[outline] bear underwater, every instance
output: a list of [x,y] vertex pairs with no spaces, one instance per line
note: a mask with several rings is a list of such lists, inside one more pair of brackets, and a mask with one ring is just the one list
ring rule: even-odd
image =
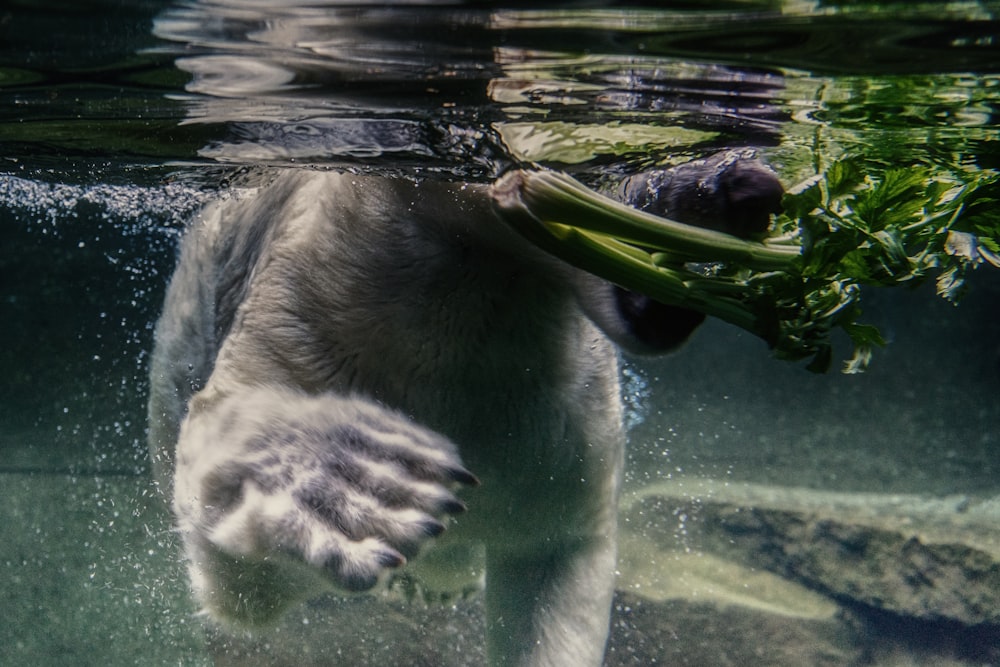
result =
[[[429,582],[454,575],[450,556],[473,544],[484,553],[488,656],[493,665],[598,665],[603,657],[615,578],[616,510],[625,449],[616,346],[635,352],[666,352],[679,346],[703,320],[700,314],[657,304],[562,263],[533,247],[495,215],[488,185],[292,169],[261,175],[264,182],[251,196],[226,198],[208,206],[187,230],[157,330],[151,374],[150,442],[160,487],[171,496],[197,601],[215,618],[240,625],[264,625],[295,603],[328,592],[366,592],[404,566]],[[764,229],[780,202],[781,188],[773,174],[747,153],[735,152],[624,180],[616,193],[627,203],[692,224],[748,236]]]

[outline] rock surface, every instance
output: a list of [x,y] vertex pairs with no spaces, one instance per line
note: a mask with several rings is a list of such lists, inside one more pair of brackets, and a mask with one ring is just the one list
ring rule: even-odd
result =
[[785,488],[681,481],[649,487],[628,499],[624,516],[630,532],[640,533],[668,547],[677,540],[677,531],[664,532],[663,515],[686,516],[684,538],[689,548],[768,570],[839,601],[927,621],[952,621],[967,625],[1000,625],[1000,499],[977,500],[966,497],[930,498],[908,495],[848,494]]

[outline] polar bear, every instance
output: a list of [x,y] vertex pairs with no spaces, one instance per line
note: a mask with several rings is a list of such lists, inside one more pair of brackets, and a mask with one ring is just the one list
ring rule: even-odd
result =
[[[155,335],[150,406],[150,443],[159,486],[171,497],[197,600],[215,619],[246,625],[267,624],[290,605],[325,591],[364,592],[417,559],[430,542],[482,545],[485,552],[487,651],[492,665],[583,666],[601,664],[615,579],[616,514],[624,447],[616,345],[635,351],[663,351],[680,345],[702,318],[626,292],[548,256],[526,242],[495,215],[487,185],[289,168],[264,175],[251,196],[224,198],[206,208],[187,230]],[[622,183],[623,196],[650,208],[690,196],[714,202],[688,214],[694,223],[725,228],[732,216],[737,234],[761,226],[781,193],[770,170],[740,156],[701,163],[684,177],[649,177]],[[750,226],[740,216],[755,210]]]

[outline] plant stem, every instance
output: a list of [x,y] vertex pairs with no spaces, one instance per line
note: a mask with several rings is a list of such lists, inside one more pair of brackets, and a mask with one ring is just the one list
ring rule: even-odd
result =
[[517,171],[506,175],[494,185],[495,199],[502,210],[516,200],[542,222],[558,222],[587,231],[596,232],[644,247],[664,250],[686,261],[710,262],[714,261],[735,262],[752,269],[761,270],[789,269],[802,250],[798,247],[785,245],[774,246],[740,239],[723,233],[691,226],[639,211],[596,193],[565,174],[547,171]]

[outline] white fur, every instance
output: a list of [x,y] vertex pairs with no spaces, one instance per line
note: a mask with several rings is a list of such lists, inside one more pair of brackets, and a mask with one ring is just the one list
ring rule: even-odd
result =
[[[214,617],[242,623],[266,622],[297,601],[327,590],[364,590],[417,554],[459,506],[459,491],[469,508],[441,539],[485,544],[489,653],[493,665],[581,666],[601,664],[614,581],[617,498],[623,453],[616,353],[584,311],[622,340],[627,329],[618,325],[608,286],[577,273],[526,244],[493,215],[485,187],[292,170],[277,175],[254,196],[221,201],[204,212],[187,234],[158,329],[150,410],[151,442],[160,485],[170,494],[187,551],[195,594]],[[482,481],[476,488],[458,488],[471,480],[464,465]]]

